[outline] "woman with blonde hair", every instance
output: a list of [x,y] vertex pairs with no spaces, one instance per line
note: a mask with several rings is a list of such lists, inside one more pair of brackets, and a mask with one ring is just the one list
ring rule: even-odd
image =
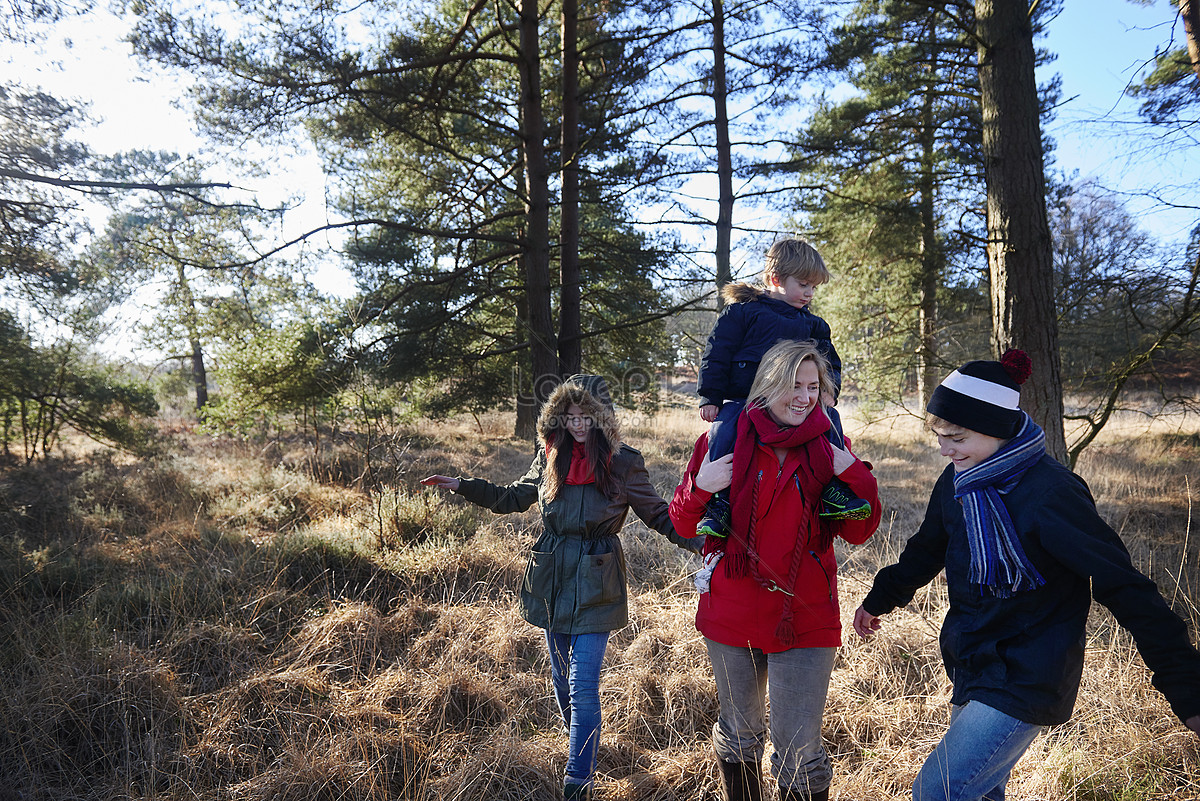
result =
[[[717,685],[720,711],[713,731],[723,798],[734,801],[762,799],[761,765],[767,732],[766,696],[771,700],[769,731],[774,748],[771,764],[783,801],[826,801],[833,773],[821,739],[821,723],[836,650],[842,642],[833,543],[835,536],[857,545],[869,539],[881,520],[877,484],[867,465],[823,436],[831,424],[820,402],[821,391],[829,389],[829,367],[812,341],[778,342],[764,354],[750,389],[749,402],[738,418],[733,453],[712,461],[705,433],[700,437],[669,509],[679,534],[694,537],[711,494],[730,487],[731,523],[725,538],[707,536],[704,569],[696,578],[700,596],[695,623],[705,639]],[[870,505],[871,514],[862,520],[820,518],[822,490],[836,475]]]
[[546,630],[553,687],[569,736],[569,756],[565,771],[564,798],[590,799],[600,732],[599,675],[610,632],[624,627],[628,621],[626,565],[619,534],[630,508],[651,528],[691,551],[692,544],[676,535],[667,511],[667,504],[652,487],[641,453],[623,443],[605,379],[592,375],[574,375],[558,387],[544,405],[537,424],[539,447],[527,474],[511,485],[497,485],[482,479],[429,476],[422,484],[448,489],[498,514],[523,511],[538,502],[544,528],[533,547],[520,592],[519,607],[524,620]]

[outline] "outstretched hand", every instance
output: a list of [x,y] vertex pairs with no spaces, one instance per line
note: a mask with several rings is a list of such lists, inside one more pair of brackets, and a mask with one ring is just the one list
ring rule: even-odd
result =
[[457,491],[459,487],[460,483],[459,479],[440,475],[434,475],[423,479],[420,483],[425,486],[445,489],[451,491]]
[[[861,605],[855,612],[853,623],[853,627],[856,632],[863,639],[870,639],[876,631],[880,630],[881,624],[881,619],[877,616],[871,615]],[[1200,723],[1200,717],[1199,715],[1196,722]]]

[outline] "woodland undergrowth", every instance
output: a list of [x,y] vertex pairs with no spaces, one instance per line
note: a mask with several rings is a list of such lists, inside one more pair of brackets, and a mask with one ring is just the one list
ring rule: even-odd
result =
[[[531,445],[511,437],[511,416],[499,414],[411,425],[395,432],[386,457],[344,434],[314,451],[310,442],[282,435],[258,442],[215,439],[176,425],[157,457],[139,460],[88,448],[0,472],[0,799],[211,799],[217,801],[549,800],[558,798],[567,744],[552,696],[543,635],[516,614],[516,592],[539,521],[535,511],[501,517],[418,487],[420,477],[436,472],[514,481],[530,462]],[[931,485],[942,465],[930,438],[912,418],[864,423],[850,418],[857,453],[874,464],[885,509],[881,530],[867,545],[839,549],[844,641],[834,672],[823,734],[836,767],[832,799],[908,799],[908,786],[947,724],[949,688],[936,645],[946,594],[939,578],[870,642],[859,642],[847,624],[877,568],[893,560],[920,520]],[[597,797],[603,801],[690,801],[717,797],[710,739],[716,712],[715,688],[694,619],[693,557],[631,518],[623,534],[631,576],[631,625],[613,635],[602,680],[603,732]],[[1009,798],[1051,801],[1162,801],[1200,797],[1200,749],[1154,689],[1130,639],[1095,605],[1082,690],[1073,720],[1040,736],[1013,773]],[[1086,452],[1078,468],[1139,564],[1196,631],[1200,544],[1191,529],[1193,485],[1200,477],[1200,435],[1180,424],[1119,429]],[[669,498],[701,425],[691,412],[666,411],[652,418],[627,417],[625,438],[643,452],[658,491]]]

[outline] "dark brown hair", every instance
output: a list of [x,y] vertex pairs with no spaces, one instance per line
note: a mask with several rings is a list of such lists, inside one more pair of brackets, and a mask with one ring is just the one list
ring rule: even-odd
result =
[[[545,474],[546,500],[552,500],[557,496],[563,485],[570,468],[575,440],[563,424],[553,431],[547,443],[547,466]],[[615,478],[611,472],[612,448],[601,429],[594,424],[588,431],[584,444],[585,459],[599,489],[608,499],[614,499],[618,493]]]
[[[583,443],[587,464],[601,493],[611,499],[616,498],[620,489],[611,471],[612,458],[620,445],[619,427],[613,408],[581,383],[586,377],[574,377],[555,389],[543,408],[538,421],[539,436],[545,447],[547,463],[544,475],[544,493],[547,501],[557,497],[568,474],[575,442],[566,425],[567,410],[574,404],[594,421]],[[607,398],[607,387],[597,383],[597,389]]]

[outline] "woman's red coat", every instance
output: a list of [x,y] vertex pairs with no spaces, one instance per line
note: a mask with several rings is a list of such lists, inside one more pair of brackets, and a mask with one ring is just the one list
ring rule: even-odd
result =
[[[793,482],[782,488],[775,499],[780,463],[773,449],[758,443],[751,474],[762,472],[757,518],[757,541],[760,558],[760,576],[784,585],[795,547],[806,549],[794,590],[793,623],[796,637],[791,647],[835,647],[841,645],[841,626],[837,592],[836,563],[833,547],[820,551],[812,542],[797,543],[800,534],[810,529],[805,523],[820,511],[812,504],[807,504]],[[775,633],[783,612],[784,593],[765,589],[753,577],[731,578],[726,575],[722,564],[718,564],[708,592],[700,595],[696,619],[697,629],[707,638],[726,645],[757,648],[770,653],[787,649]],[[711,494],[695,486],[694,478],[708,450],[707,432],[698,439],[682,480],[668,508],[677,533],[685,537],[694,537]],[[835,534],[853,545],[865,542],[877,528],[881,517],[877,483],[868,466],[859,460],[839,476],[858,496],[870,502],[872,513],[867,519],[834,522]]]

